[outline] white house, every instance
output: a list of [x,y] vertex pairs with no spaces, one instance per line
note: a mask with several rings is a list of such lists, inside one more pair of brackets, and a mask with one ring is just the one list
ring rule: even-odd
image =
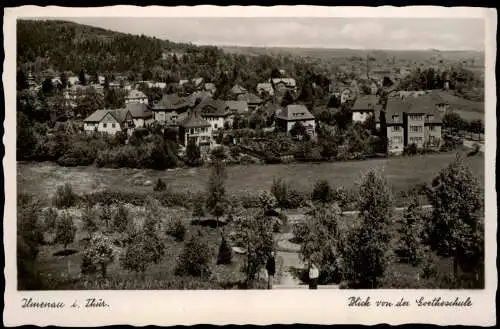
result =
[[120,131],[124,131],[130,134],[133,130],[134,126],[133,118],[131,114],[127,109],[123,109],[111,110],[103,109],[105,110],[97,110],[84,120],[84,131],[89,133],[94,132],[101,132],[113,135]]
[[307,133],[311,136],[315,136],[315,118],[308,110],[304,105],[296,104],[291,104],[281,110],[278,114],[276,118],[276,125],[283,131],[289,132],[298,121],[306,128]]
[[146,95],[142,92],[134,89],[135,90],[131,90],[125,98],[125,102],[126,104],[131,103],[141,103],[148,104],[148,99]]

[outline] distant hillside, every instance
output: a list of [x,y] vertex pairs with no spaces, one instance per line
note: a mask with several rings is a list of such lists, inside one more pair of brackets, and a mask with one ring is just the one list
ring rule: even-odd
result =
[[70,71],[77,72],[81,69],[91,72],[95,71],[102,72],[123,72],[131,70],[141,70],[150,65],[161,58],[163,52],[175,49],[188,49],[189,45],[175,43],[150,37],[131,35],[65,21],[47,20],[19,20],[17,24],[17,59],[19,65],[29,65],[32,71],[39,71],[50,68],[56,71]]
[[288,55],[313,58],[318,59],[336,59],[356,57],[364,57],[368,56],[373,57],[378,61],[392,60],[393,56],[399,61],[405,61],[418,62],[446,60],[447,61],[473,61],[475,66],[480,67],[484,66],[484,53],[477,51],[441,51],[433,49],[425,50],[371,50],[353,49],[311,48],[266,47],[251,47],[229,46],[219,46],[226,52],[231,53],[256,56],[257,55]]

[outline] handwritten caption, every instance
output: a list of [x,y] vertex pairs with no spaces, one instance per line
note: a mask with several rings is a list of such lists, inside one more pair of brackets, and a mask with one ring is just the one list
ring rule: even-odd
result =
[[462,298],[456,297],[453,299],[447,299],[440,297],[431,297],[433,298],[419,297],[411,302],[403,297],[397,300],[374,300],[368,296],[366,297],[353,296],[347,298],[348,306],[351,307],[363,307],[398,308],[409,307],[413,305],[420,307],[472,307],[472,301],[470,297]]
[[76,309],[92,309],[107,308],[111,306],[104,300],[100,298],[89,298],[82,300],[84,301],[75,300],[71,303],[60,301],[36,300],[30,297],[28,298],[21,298],[21,304],[22,308],[41,309],[63,309],[67,308]]

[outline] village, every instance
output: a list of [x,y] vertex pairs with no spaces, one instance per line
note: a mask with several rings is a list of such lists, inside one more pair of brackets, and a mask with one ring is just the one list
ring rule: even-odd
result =
[[[484,285],[484,66],[481,52],[401,51],[379,50],[234,48],[175,43],[150,37],[125,34],[64,21],[25,21],[19,25],[19,54],[17,76],[17,120],[18,276],[20,289],[257,289],[346,288],[481,289]],[[45,43],[55,35],[59,39],[55,44]]]

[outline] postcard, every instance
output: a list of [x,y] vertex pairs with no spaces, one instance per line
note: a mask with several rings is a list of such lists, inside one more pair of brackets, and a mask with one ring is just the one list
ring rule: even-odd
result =
[[76,8],[24,6],[4,10],[5,156],[3,160],[5,185],[4,237],[5,262],[4,325],[96,326],[118,324],[141,325],[246,324],[387,324],[494,325],[496,321],[495,293],[497,288],[496,249],[497,216],[495,182],[496,127],[496,13],[495,9],[456,7],[401,7],[233,6]]

